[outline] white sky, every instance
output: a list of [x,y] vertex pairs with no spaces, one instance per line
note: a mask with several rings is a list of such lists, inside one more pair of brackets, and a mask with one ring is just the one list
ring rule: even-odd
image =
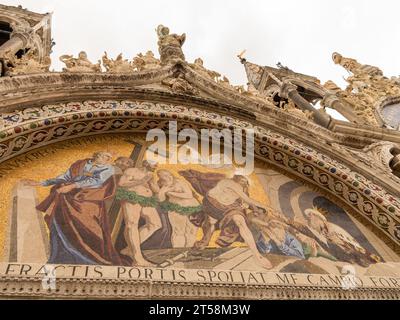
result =
[[100,59],[105,49],[111,58],[122,52],[125,58],[131,58],[140,52],[151,50],[158,56],[155,28],[159,24],[165,24],[174,33],[187,33],[187,39],[183,49],[187,60],[191,62],[198,57],[202,57],[207,68],[215,70],[227,76],[233,84],[246,84],[246,75],[236,56],[242,49],[247,49],[246,57],[249,61],[263,65],[275,66],[278,61],[295,71],[315,76],[324,81],[331,79],[343,87],[346,71],[333,64],[330,56],[335,50],[346,56],[356,58],[361,62],[378,66],[389,76],[400,75],[400,17],[400,0],[337,0],[333,1],[311,0],[258,0],[219,0],[159,0],[155,1],[105,0],[0,0],[3,5],[21,5],[29,10],[42,13],[53,12],[52,32],[56,43],[53,55],[53,66],[55,70],[61,70],[63,64],[57,60],[61,54],[76,54],[81,50],[86,50],[92,62]]

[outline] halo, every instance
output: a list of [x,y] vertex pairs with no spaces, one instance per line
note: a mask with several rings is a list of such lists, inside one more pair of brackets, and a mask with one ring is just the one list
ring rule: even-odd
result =
[[305,216],[309,218],[311,214],[312,215],[316,215],[317,216],[324,221],[327,222],[327,218],[321,213],[316,209],[314,208],[309,208],[304,211]]

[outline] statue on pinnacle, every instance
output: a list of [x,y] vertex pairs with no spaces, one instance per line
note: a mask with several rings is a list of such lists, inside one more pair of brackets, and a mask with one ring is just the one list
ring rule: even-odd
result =
[[175,34],[170,34],[169,28],[160,24],[157,28],[158,42],[161,64],[168,64],[177,60],[186,60],[182,50],[182,46],[186,39],[186,34],[179,35]]

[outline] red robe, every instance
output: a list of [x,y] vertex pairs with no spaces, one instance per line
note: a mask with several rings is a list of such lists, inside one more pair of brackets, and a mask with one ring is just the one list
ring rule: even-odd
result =
[[[47,214],[45,218],[50,230],[54,219],[71,246],[83,256],[101,265],[122,265],[121,258],[113,246],[111,238],[111,231],[105,205],[105,201],[113,197],[116,189],[115,177],[110,177],[100,188],[78,188],[63,194],[57,192],[57,189],[64,185],[56,185],[52,187],[50,194],[44,201],[37,206],[38,210]],[[78,160],[71,166],[70,170],[72,178],[82,176],[85,165],[88,160]]]

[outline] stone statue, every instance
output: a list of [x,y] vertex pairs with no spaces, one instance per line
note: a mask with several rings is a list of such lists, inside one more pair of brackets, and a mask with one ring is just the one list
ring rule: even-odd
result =
[[79,72],[88,73],[101,72],[101,61],[99,60],[97,64],[93,64],[87,57],[87,55],[85,51],[81,51],[78,56],[78,58],[75,58],[71,55],[63,55],[59,58],[66,66],[66,68],[62,68],[64,72]]
[[129,73],[134,72],[135,68],[134,68],[133,64],[126,59],[123,59],[122,54],[123,53],[119,54],[115,60],[108,58],[107,53],[108,52],[104,52],[104,54],[102,58],[103,66],[105,67],[106,71],[106,72],[113,73]]
[[197,58],[194,62],[194,63],[189,65],[196,71],[202,75],[203,75],[217,82],[219,78],[221,75],[217,72],[210,70],[206,69],[203,64],[203,60],[201,58]]
[[161,64],[159,60],[154,57],[154,53],[151,51],[147,51],[145,55],[144,56],[141,52],[135,57],[133,59],[132,66],[137,69],[135,70],[141,71],[146,70],[159,68]]
[[361,64],[356,60],[351,58],[347,58],[335,52],[332,56],[333,61],[347,70],[351,75],[345,79],[348,85],[344,91],[339,88],[332,85],[334,83],[328,83],[324,85],[326,89],[330,89],[349,106],[357,117],[356,122],[366,124],[377,126],[382,126],[384,121],[376,109],[380,102],[389,97],[400,95],[400,85],[396,80],[385,77],[380,69],[374,66]]
[[336,52],[332,54],[332,58],[335,64],[339,64],[340,65],[349,72],[354,74],[355,75],[363,74],[367,74],[371,76],[383,76],[383,72],[378,68],[374,66],[360,64],[357,60],[350,58],[343,57],[342,55]]
[[43,61],[39,62],[38,56],[35,50],[30,50],[20,58],[14,58],[10,60],[8,64],[11,65],[7,69],[5,75],[7,76],[25,74],[39,73],[48,72],[51,64],[51,60],[50,57],[44,57]]
[[157,26],[157,33],[159,41],[158,42],[161,63],[166,64],[170,63],[178,59],[185,60],[185,57],[182,50],[182,46],[186,39],[186,34],[179,35],[175,34],[170,34],[169,28],[162,25]]
[[231,85],[229,79],[225,76],[223,76],[222,79],[220,78],[216,81],[220,84],[226,87],[231,87]]

